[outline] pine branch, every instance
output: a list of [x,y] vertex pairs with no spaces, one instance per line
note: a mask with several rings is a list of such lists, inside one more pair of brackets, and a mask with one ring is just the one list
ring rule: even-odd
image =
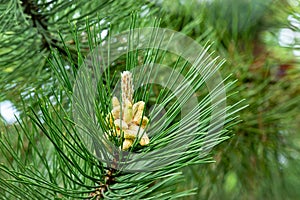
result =
[[[97,44],[105,45],[101,48],[95,48],[93,52],[96,57],[86,57],[80,69],[91,73],[80,72],[73,63],[68,70],[59,51],[52,53],[53,57],[50,61],[52,70],[56,75],[60,86],[52,90],[52,99],[48,98],[47,91],[38,93],[38,109],[31,108],[27,115],[16,127],[16,131],[19,136],[16,151],[11,142],[11,138],[4,136],[0,146],[0,150],[7,156],[5,164],[1,165],[0,170],[4,178],[0,178],[0,183],[8,182],[11,186],[2,190],[3,196],[8,197],[13,193],[19,198],[49,198],[104,199],[109,198],[116,199],[125,198],[148,199],[175,199],[194,194],[195,189],[173,192],[176,188],[174,184],[182,180],[182,174],[179,170],[186,166],[211,162],[211,158],[207,157],[207,152],[211,148],[227,139],[227,130],[219,127],[219,119],[210,124],[210,115],[226,117],[224,113],[228,113],[228,118],[225,122],[225,126],[234,120],[234,114],[240,110],[235,105],[226,107],[218,112],[214,112],[226,100],[220,97],[223,91],[219,88],[220,84],[211,85],[211,95],[203,89],[208,80],[218,80],[214,75],[223,63],[216,59],[210,59],[207,48],[201,50],[193,60],[194,64],[188,63],[179,54],[175,64],[173,54],[159,48],[175,45],[179,38],[157,33],[155,29],[148,34],[155,37],[148,38],[157,48],[148,48],[138,53],[125,51],[123,57],[117,58],[119,66],[105,64],[109,52],[118,53],[118,42],[124,41],[125,36],[119,36],[117,40],[98,41],[97,37],[89,38],[90,49]],[[129,104],[143,101],[145,106],[133,115],[138,117],[137,127],[133,141],[128,148],[123,148],[122,143],[126,138],[126,130],[121,128],[118,136],[116,123],[110,125],[107,120],[113,109],[111,102],[114,94],[120,101],[120,116],[130,127],[135,119],[131,114]],[[132,86],[133,81],[124,85],[121,93],[113,93],[113,88],[118,86],[116,79],[122,73],[116,73],[115,69],[126,70],[137,70],[133,77],[135,84],[150,85],[145,87]],[[140,44],[148,44],[147,40],[136,39],[129,30],[128,43],[121,43],[128,49]],[[188,107],[188,111],[180,118],[181,109],[193,99],[195,91],[201,92],[201,101],[195,103],[194,107]],[[146,110],[153,105],[155,110],[149,113],[149,124],[153,126],[148,129],[142,125]],[[172,66],[170,74],[160,72],[161,68],[150,63],[168,63]],[[168,80],[168,84],[159,89],[149,81],[153,78],[158,80],[162,78]],[[145,136],[138,136],[142,126],[149,136],[148,142],[140,143]],[[164,117],[157,117],[159,110],[155,106],[161,104],[166,110]],[[100,64],[98,58],[101,54],[103,63],[107,70],[99,69]],[[18,155],[28,151],[32,153],[24,160]],[[27,138],[30,145],[25,148],[23,138]],[[229,88],[233,85],[230,80],[224,87]],[[14,190],[15,186],[20,186],[20,191]],[[74,38],[76,44],[80,42],[78,38]],[[84,58],[79,50],[78,56]],[[88,28],[88,36],[91,36]],[[180,73],[184,75],[182,80]],[[92,89],[96,89],[96,95]],[[124,97],[126,101],[122,104]]]

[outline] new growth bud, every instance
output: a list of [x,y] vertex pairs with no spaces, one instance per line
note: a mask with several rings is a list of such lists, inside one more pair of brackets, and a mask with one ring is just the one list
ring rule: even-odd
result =
[[119,137],[123,135],[123,139],[122,150],[126,151],[134,144],[134,140],[138,139],[141,146],[149,145],[150,140],[147,135],[144,129],[145,129],[149,121],[147,117],[142,115],[144,114],[145,102],[139,100],[137,103],[133,103],[133,95],[134,91],[133,86],[132,75],[130,71],[125,71],[121,73],[121,80],[122,112],[122,117],[121,114],[121,106],[119,101],[117,97],[112,97],[112,104],[113,108],[111,112],[106,118],[109,119],[109,123],[116,128],[112,132],[113,136]]

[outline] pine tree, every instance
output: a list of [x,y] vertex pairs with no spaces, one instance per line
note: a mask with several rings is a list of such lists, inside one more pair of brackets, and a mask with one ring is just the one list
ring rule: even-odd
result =
[[1,118],[0,199],[212,199],[294,199],[300,196],[295,189],[300,183],[295,177],[299,172],[296,166],[299,158],[297,130],[299,130],[299,89],[297,59],[291,53],[298,43],[285,49],[276,45],[279,29],[286,26],[297,33],[298,11],[289,1],[219,1],[155,1],[151,2],[137,1],[59,1],[14,0],[0,2],[0,40],[1,100],[9,100],[15,105],[21,114],[17,122],[10,126]]

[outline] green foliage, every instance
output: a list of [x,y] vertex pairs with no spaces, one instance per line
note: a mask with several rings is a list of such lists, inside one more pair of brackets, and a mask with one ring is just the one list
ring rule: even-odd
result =
[[[237,86],[238,94],[234,97],[238,99],[245,98],[249,107],[239,113],[243,122],[239,125],[234,127],[234,135],[229,144],[224,143],[216,149],[216,164],[185,169],[187,187],[199,186],[198,194],[190,199],[293,199],[298,195],[295,189],[290,189],[291,185],[300,185],[299,181],[295,179],[292,180],[286,177],[299,177],[299,172],[294,168],[299,161],[299,149],[294,142],[298,143],[299,121],[299,72],[298,59],[293,54],[293,49],[297,49],[298,42],[296,38],[292,46],[284,48],[278,45],[278,39],[281,28],[290,28],[296,32],[300,31],[297,27],[298,12],[285,1],[238,1],[220,1],[219,0],[200,3],[186,3],[178,2],[178,10],[174,4],[171,8],[167,6],[163,7],[167,17],[161,20],[165,27],[171,24],[172,28],[183,31],[200,41],[207,37],[215,43],[215,47],[227,60],[226,66],[221,70],[225,73],[229,71],[238,79]],[[288,21],[291,17],[295,18],[291,25]],[[199,32],[208,34],[199,36]],[[171,1],[165,1],[166,5]]]
[[[0,199],[82,199],[98,192],[114,199],[170,199],[174,198],[191,199],[297,199],[300,195],[297,189],[300,185],[299,178],[299,121],[299,63],[293,52],[299,48],[299,42],[297,36],[291,45],[283,47],[279,45],[279,35],[282,28],[288,28],[299,34],[299,9],[291,4],[297,1],[276,0],[260,1],[236,0],[190,1],[176,1],[172,0],[148,2],[138,1],[31,1],[19,1],[13,0],[0,2],[0,100],[11,100],[23,114],[18,123],[12,125],[0,124],[1,136],[0,144],[1,158]],[[210,41],[214,44],[209,51],[214,50],[227,61],[220,70],[224,76],[232,74],[226,81],[228,95],[227,104],[232,105],[245,98],[247,100],[238,107],[228,105],[228,123],[216,144],[232,135],[231,139],[219,145],[213,152],[215,162],[208,158],[199,159],[192,150],[174,165],[151,172],[140,172],[126,173],[113,170],[95,158],[81,141],[72,116],[72,86],[77,72],[88,52],[101,42],[98,35],[107,31],[108,35],[102,39],[134,27],[157,26],[154,17],[159,17],[159,26],[169,28],[187,34],[203,45]],[[101,94],[113,88],[121,71],[142,63],[160,62],[181,70],[183,74],[188,75],[189,65],[172,54],[156,51],[147,50],[133,53],[120,58],[110,66],[111,70],[105,78],[110,84],[104,83],[105,87],[98,90]],[[157,97],[167,95],[168,91],[155,85],[151,88],[143,88],[137,92],[136,100],[140,100],[146,90],[150,91],[143,100],[147,101],[147,108],[156,103]],[[208,96],[207,89],[201,83],[197,95],[200,100]],[[207,110],[201,116],[202,123],[207,125],[209,110],[204,101],[201,105]],[[242,122],[234,127],[235,114],[238,110]],[[100,100],[100,105],[110,106],[110,98]],[[99,119],[108,112],[96,107]],[[168,138],[157,138],[162,145],[168,142]],[[197,142],[202,140],[200,135],[191,146],[198,148]],[[176,115],[169,119],[170,124],[176,122]],[[132,23],[132,15],[137,18],[136,24]],[[245,104],[249,104],[248,108],[239,111]],[[237,81],[232,88],[233,79]],[[105,182],[111,186],[106,188]]]
[[[74,32],[70,31],[73,26],[78,33],[78,39],[80,39],[81,50],[88,51],[87,36],[83,31],[96,24],[94,33],[99,34],[111,25],[117,22],[118,31],[126,30],[129,26],[131,12],[135,10],[142,10],[143,2],[131,1],[124,1],[120,2],[111,0],[91,1],[79,0],[81,1],[65,1],[61,0],[47,1],[26,0],[22,1],[15,0],[9,1],[1,1],[0,12],[0,31],[0,77],[1,81],[0,86],[1,91],[6,91],[1,94],[0,98],[12,101],[18,107],[20,101],[19,94],[26,96],[34,95],[31,92],[44,87],[44,82],[51,82],[49,65],[47,59],[51,54],[51,49],[54,48],[60,51],[61,56],[67,58],[68,54],[71,54],[75,64],[77,60],[77,52],[74,40]],[[69,47],[69,52],[65,51],[65,46]],[[88,18],[89,23],[85,24]]]

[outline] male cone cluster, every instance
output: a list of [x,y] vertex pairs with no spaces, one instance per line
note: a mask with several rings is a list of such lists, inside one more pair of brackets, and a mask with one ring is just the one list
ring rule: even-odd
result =
[[139,144],[142,146],[148,145],[150,141],[145,131],[145,128],[150,120],[145,116],[143,114],[145,106],[145,102],[139,101],[133,104],[133,93],[132,74],[126,70],[125,72],[121,73],[122,102],[122,106],[117,97],[112,97],[112,106],[113,108],[108,117],[109,118],[109,122],[112,127],[115,127],[112,133],[115,136],[121,137],[123,135],[124,140],[122,146],[122,150],[126,151],[130,148],[135,140],[139,138]]

